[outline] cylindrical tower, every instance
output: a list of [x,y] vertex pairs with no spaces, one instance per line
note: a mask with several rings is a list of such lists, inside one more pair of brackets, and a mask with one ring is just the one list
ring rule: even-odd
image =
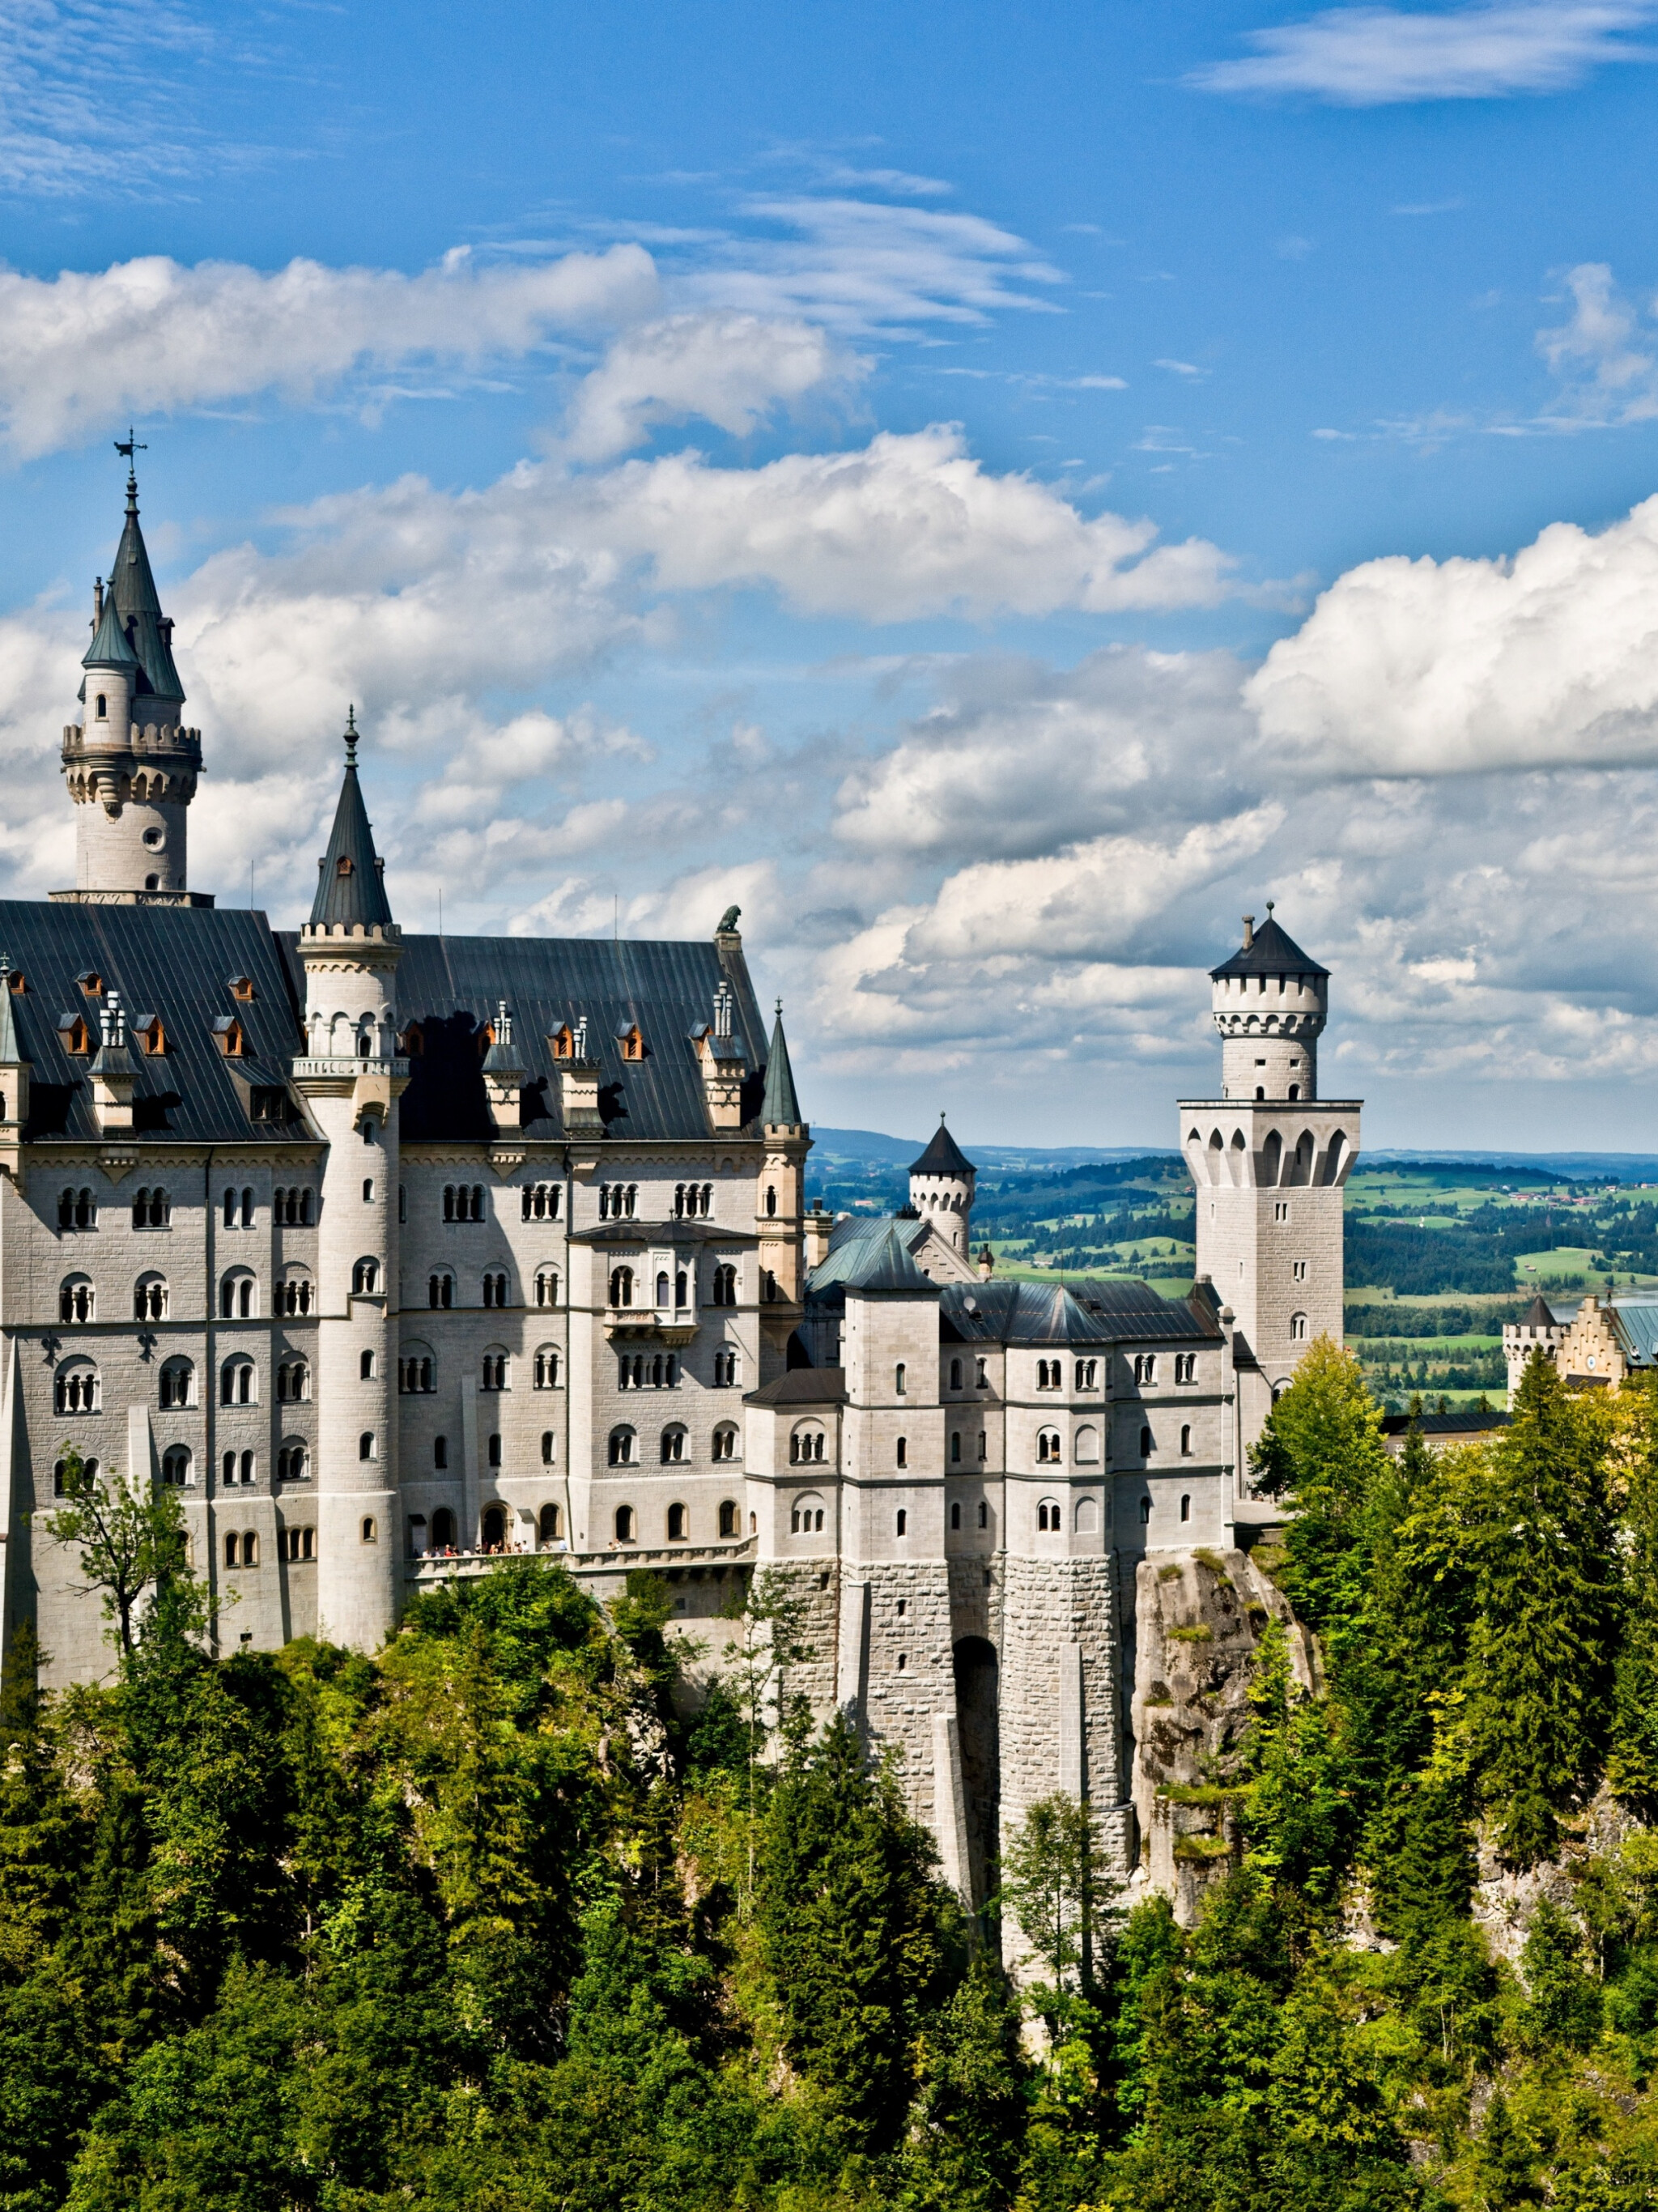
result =
[[396,1405],[398,1150],[396,1102],[407,1081],[407,1063],[396,1056],[395,973],[402,951],[357,781],[355,725],[347,730],[347,770],[312,913],[299,945],[307,979],[307,1054],[294,1063],[295,1080],[329,1143],[319,1210],[318,1370],[318,1634],[358,1650],[375,1650],[391,1631],[398,1611],[401,1555]]
[[125,526],[111,578],[95,583],[92,644],[83,659],[82,720],[64,727],[62,759],[68,790],[76,806],[77,870],[74,896],[94,901],[185,902],[187,899],[187,811],[201,768],[200,733],[182,725],[184,695],[172,656],[172,622],[162,614],[139,524],[136,479],[130,470]]
[[1212,972],[1212,1019],[1223,1039],[1223,1095],[1225,1099],[1309,1101],[1317,1098],[1316,1044],[1327,1020],[1328,971],[1308,957],[1272,919],[1272,902],[1267,902],[1267,923],[1257,933],[1253,915],[1243,916],[1243,943],[1237,954]]
[[925,1151],[909,1169],[909,1204],[966,1261],[969,1257],[971,1212],[977,1170],[963,1153],[948,1131],[941,1112],[939,1126]]

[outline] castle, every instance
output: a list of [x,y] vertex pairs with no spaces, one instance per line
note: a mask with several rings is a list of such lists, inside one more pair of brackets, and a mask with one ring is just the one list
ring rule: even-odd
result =
[[762,1018],[733,908],[701,943],[404,936],[389,904],[348,725],[339,800],[307,923],[290,933],[188,888],[187,815],[202,760],[144,546],[133,477],[113,575],[97,589],[79,720],[64,732],[63,767],[77,824],[77,884],[44,903],[0,902],[0,1530],[5,1634],[33,1620],[49,1684],[101,1673],[112,1664],[99,1603],[46,1528],[68,1444],[121,1478],[176,1489],[197,1572],[220,1600],[219,1645],[268,1648],[303,1632],[374,1649],[414,1593],[518,1551],[554,1551],[600,1597],[640,1565],[666,1576],[677,1617],[710,1630],[741,1577],[787,1569],[811,1653],[790,1684],[901,1751],[907,1786],[960,1891],[982,1899],[1002,1832],[1031,1801],[1061,1789],[1090,1800],[1124,1863],[1136,1852],[1131,1686],[1144,1563],[1246,1542],[1273,1510],[1250,1494],[1248,1448],[1309,1340],[1342,1330],[1342,1188],[1359,1147],[1359,1104],[1320,1099],[1315,1071],[1329,979],[1272,918],[1212,975],[1220,1095],[1179,1103],[1178,1139],[1196,1188],[1197,1285],[1172,1301],[1137,1283],[1006,1281],[971,1256],[975,1171],[943,1125],[911,1170],[909,1206],[895,1218],[829,1219],[804,1199],[809,1143],[780,1015]]

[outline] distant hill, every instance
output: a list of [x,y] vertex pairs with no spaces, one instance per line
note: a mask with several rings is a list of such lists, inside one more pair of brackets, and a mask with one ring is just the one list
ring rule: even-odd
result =
[[[958,1138],[969,1157],[980,1169],[1052,1170],[1089,1164],[1152,1157],[1170,1147],[1047,1147],[975,1144]],[[814,1153],[825,1159],[854,1161],[874,1165],[905,1168],[922,1152],[929,1139],[900,1139],[879,1133],[813,1125]]]

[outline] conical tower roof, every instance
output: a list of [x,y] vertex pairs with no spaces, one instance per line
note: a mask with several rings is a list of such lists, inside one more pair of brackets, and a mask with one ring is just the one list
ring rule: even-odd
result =
[[112,592],[106,593],[90,645],[83,657],[82,668],[111,667],[140,671],[137,690],[142,688],[142,663],[126,635]]
[[[144,672],[137,696],[152,696],[161,708],[180,707],[185,696],[171,654],[170,624],[164,618],[139,521],[135,472],[129,469],[125,521],[109,582],[106,606],[112,605]],[[150,711],[133,716],[137,720],[170,720],[175,717]]]
[[355,755],[358,738],[352,710],[345,736],[347,763],[331,837],[320,866],[320,877],[310,918],[311,927],[389,927],[393,922],[358,778]]
[[1329,971],[1306,954],[1273,919],[1269,904],[1267,921],[1231,958],[1211,972],[1212,981],[1233,976],[1297,975],[1327,977]]
[[963,1153],[945,1126],[944,1116],[941,1112],[939,1126],[923,1153],[908,1169],[910,1176],[973,1176],[977,1171]]
[[802,1127],[803,1118],[800,1112],[781,1018],[781,1000],[777,1000],[774,1025],[768,1052],[761,1118],[763,1126]]

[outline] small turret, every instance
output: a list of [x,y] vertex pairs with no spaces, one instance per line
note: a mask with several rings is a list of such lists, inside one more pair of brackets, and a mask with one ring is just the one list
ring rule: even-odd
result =
[[970,1257],[970,1217],[977,1173],[949,1133],[941,1111],[939,1126],[926,1148],[908,1170],[910,1205],[920,1218],[929,1221],[939,1235],[946,1239],[964,1262]]
[[1268,901],[1266,924],[1257,933],[1253,915],[1243,916],[1243,942],[1237,953],[1212,972],[1213,1022],[1223,1040],[1223,1095],[1224,1099],[1309,1101],[1317,1097],[1316,1046],[1327,1019],[1328,971],[1306,954],[1272,919],[1272,902]]
[[492,1123],[497,1131],[517,1130],[521,1127],[522,1091],[527,1073],[521,1051],[513,1044],[512,1017],[504,999],[499,1002],[490,1043],[483,1060],[483,1074]]

